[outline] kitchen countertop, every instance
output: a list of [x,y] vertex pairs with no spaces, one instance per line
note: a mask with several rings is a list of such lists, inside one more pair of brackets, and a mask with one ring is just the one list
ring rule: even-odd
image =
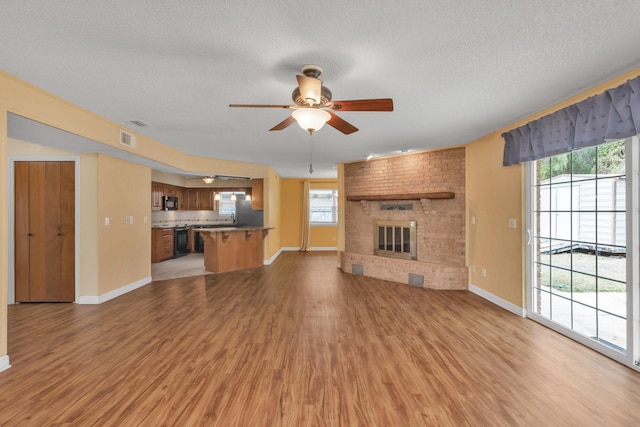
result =
[[258,226],[243,226],[239,227],[220,227],[202,228],[197,231],[204,232],[222,232],[245,231],[268,230],[273,229],[268,227]]

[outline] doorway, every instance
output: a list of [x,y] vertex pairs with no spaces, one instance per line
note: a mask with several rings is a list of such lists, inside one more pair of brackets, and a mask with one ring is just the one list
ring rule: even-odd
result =
[[538,160],[529,165],[528,229],[529,233],[527,283],[527,300],[528,316],[616,360],[631,365],[637,360],[638,331],[635,327],[639,318],[635,303],[638,293],[637,256],[637,216],[638,169],[637,136]]
[[16,302],[75,302],[75,161],[15,161],[14,167],[14,285]]

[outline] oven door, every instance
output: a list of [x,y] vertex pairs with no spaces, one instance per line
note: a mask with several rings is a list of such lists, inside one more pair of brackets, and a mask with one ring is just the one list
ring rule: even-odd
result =
[[174,233],[174,258],[184,256],[188,254],[188,227],[176,227]]

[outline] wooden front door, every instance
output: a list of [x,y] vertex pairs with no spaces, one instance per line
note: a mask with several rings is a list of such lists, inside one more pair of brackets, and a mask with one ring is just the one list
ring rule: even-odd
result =
[[15,302],[73,302],[75,298],[75,166],[73,162],[44,161],[46,162],[15,162]]

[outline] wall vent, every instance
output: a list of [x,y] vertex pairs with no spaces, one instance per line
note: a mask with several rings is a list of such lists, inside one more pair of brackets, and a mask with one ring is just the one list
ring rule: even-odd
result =
[[424,277],[425,276],[416,274],[410,273],[408,275],[408,284],[411,285],[415,286],[424,287]]
[[137,126],[142,127],[148,127],[151,126],[147,123],[143,121],[139,120],[130,120],[129,122]]
[[124,130],[120,129],[120,144],[134,149],[136,148],[136,136]]
[[388,211],[407,210],[413,210],[413,204],[383,204],[380,206],[380,210]]
[[352,264],[352,274],[362,276],[363,274],[363,265],[356,264]]

